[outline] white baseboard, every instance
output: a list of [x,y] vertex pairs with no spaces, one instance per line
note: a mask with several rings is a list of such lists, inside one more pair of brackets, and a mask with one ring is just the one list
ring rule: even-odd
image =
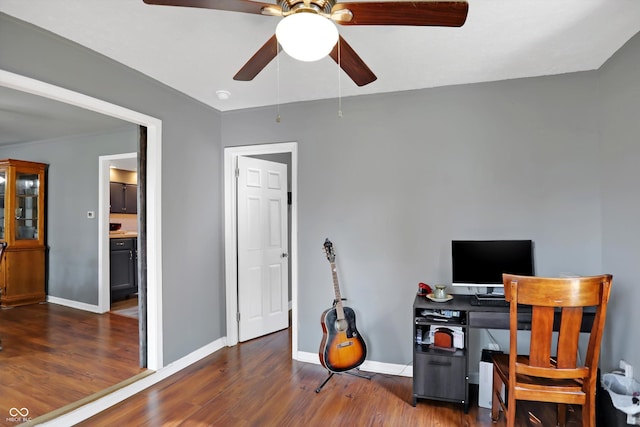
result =
[[91,417],[163,380],[222,348],[226,346],[226,337],[223,337],[211,343],[158,370],[154,373],[116,391],[68,413],[49,421],[44,422],[38,425],[47,426],[69,426],[74,425]]
[[[380,362],[366,360],[359,368],[364,371],[390,375],[409,377],[413,377],[413,368],[412,364],[402,365]],[[318,353],[298,352],[296,355],[295,360],[309,363],[320,364]],[[479,371],[475,372],[469,372],[469,383],[474,384],[479,384]]]
[[300,352],[300,350],[294,357],[294,359],[298,361],[316,364],[320,364],[319,357],[317,353]]
[[100,314],[99,307],[96,305],[89,304],[71,300],[61,298],[52,296],[47,296],[47,302],[55,304],[69,307],[86,311]]
[[[403,365],[372,361],[367,360],[358,368],[364,371],[383,374],[409,377],[413,377],[413,368],[411,364]],[[318,353],[298,352],[295,357],[296,360],[309,363],[320,364]]]

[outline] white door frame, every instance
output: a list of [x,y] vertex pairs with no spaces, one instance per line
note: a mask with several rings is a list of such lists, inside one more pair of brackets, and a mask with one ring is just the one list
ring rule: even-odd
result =
[[104,313],[110,310],[111,303],[110,274],[110,250],[109,227],[110,203],[110,191],[109,187],[110,177],[110,167],[113,161],[124,159],[137,159],[137,153],[128,153],[112,155],[99,156],[99,194],[98,199],[99,237],[98,260],[98,313]]
[[298,309],[297,305],[298,285],[298,255],[297,232],[298,227],[297,214],[297,142],[290,142],[286,143],[280,143],[224,148],[224,192],[225,226],[225,272],[226,294],[226,339],[228,347],[238,344],[238,327],[237,318],[238,306],[237,283],[238,274],[237,267],[237,222],[235,172],[238,156],[245,156],[284,153],[291,153],[291,190],[292,194],[291,207],[291,246],[289,250],[289,260],[291,268],[291,283],[292,319],[291,323],[292,333],[292,358],[297,359],[298,345]]
[[[147,337],[147,368],[157,370],[163,367],[162,298],[161,182],[161,164],[162,122],[158,119],[99,99],[0,69],[0,85],[9,88],[55,100],[126,121],[147,127],[147,194],[146,203],[148,215],[147,220],[147,263],[148,285],[147,302],[148,306],[147,317],[148,332]],[[105,232],[100,222],[98,231],[101,235]]]

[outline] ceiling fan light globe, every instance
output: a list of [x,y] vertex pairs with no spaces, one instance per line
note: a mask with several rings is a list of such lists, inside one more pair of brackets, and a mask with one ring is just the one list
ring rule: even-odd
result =
[[296,13],[283,18],[276,27],[276,37],[285,52],[290,56],[298,60],[308,62],[316,61],[323,58],[328,55],[336,44],[339,36],[336,25],[329,19],[314,13],[305,12],[303,13]]

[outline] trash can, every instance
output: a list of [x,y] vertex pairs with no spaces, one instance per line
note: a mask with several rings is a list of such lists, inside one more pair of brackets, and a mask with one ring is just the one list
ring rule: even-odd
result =
[[627,415],[636,415],[640,414],[640,405],[633,403],[634,394],[640,394],[640,384],[635,380],[616,373],[606,373],[598,381],[598,387],[596,393],[596,401],[597,427],[627,427]]
[[496,350],[482,349],[481,359],[479,367],[479,382],[478,405],[480,407],[487,408],[491,408],[493,387],[493,370],[492,355],[502,353],[502,351]]

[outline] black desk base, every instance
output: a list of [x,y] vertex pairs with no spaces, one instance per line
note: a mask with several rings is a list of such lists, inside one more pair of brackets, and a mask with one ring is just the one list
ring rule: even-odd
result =
[[[475,299],[474,295],[456,294],[448,302],[435,302],[419,295],[415,297],[413,308],[414,323],[413,380],[413,407],[419,398],[458,402],[462,403],[466,413],[469,405],[468,390],[468,355],[470,351],[480,353],[482,349],[469,349],[468,333],[470,328],[483,329],[500,329],[509,330],[510,306],[477,305],[471,304],[471,298]],[[464,348],[452,352],[437,350],[422,344],[421,334],[433,326],[453,326],[462,328],[464,335]],[[449,310],[458,312],[459,316],[454,322],[440,323],[428,317],[423,313],[434,310]],[[520,305],[518,315],[518,330],[531,330],[532,313],[530,307]],[[595,316],[595,310],[584,310],[581,331],[589,332]],[[559,330],[560,312],[558,311],[554,324],[554,330]]]

